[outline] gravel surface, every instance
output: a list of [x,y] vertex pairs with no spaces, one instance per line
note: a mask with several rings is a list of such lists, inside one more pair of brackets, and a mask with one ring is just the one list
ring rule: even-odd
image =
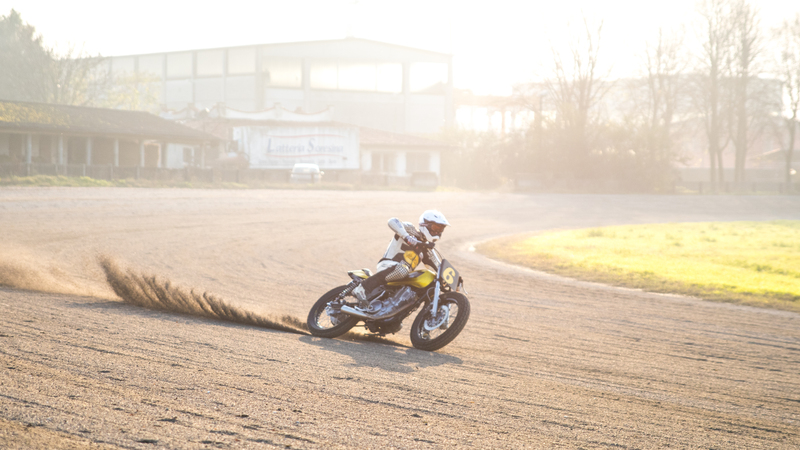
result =
[[[710,302],[573,281],[495,262],[470,251],[471,244],[497,236],[539,230],[682,221],[800,219],[800,197],[548,195],[449,193],[89,188],[0,188],[0,282],[13,287],[0,288],[0,448],[527,448],[797,448],[800,444],[800,314]],[[441,208],[452,224],[438,248],[463,274],[472,306],[471,318],[460,337],[434,354],[413,349],[407,336],[411,318],[399,333],[380,340],[361,337],[332,340],[136,307],[122,303],[107,286],[96,259],[103,254],[119,265],[185,289],[211,293],[242,309],[270,317],[292,316],[304,321],[309,308],[322,293],[347,281],[345,270],[375,265],[392,235],[385,222],[393,215],[412,222],[424,208]]]

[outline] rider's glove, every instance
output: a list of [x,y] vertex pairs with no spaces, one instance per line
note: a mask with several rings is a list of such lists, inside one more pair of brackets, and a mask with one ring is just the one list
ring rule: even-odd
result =
[[412,235],[409,235],[404,238],[404,240],[409,246],[414,247],[416,248],[420,243],[421,245],[421,241],[420,241]]

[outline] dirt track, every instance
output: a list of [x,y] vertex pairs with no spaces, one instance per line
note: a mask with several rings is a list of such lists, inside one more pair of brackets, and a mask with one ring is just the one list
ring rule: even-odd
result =
[[[468,250],[470,244],[494,236],[535,230],[631,223],[724,220],[800,219],[800,197],[582,196],[445,193],[0,188],[0,273],[25,275],[18,283],[63,294],[0,288],[0,448],[388,448],[798,448],[800,440],[800,315],[626,290],[559,279],[489,261]],[[384,341],[330,340],[136,308],[113,299],[95,262],[98,254],[106,254],[123,266],[168,279],[172,284],[211,292],[246,309],[273,316],[291,315],[304,320],[309,307],[326,290],[345,281],[344,270],[374,265],[391,236],[385,222],[391,215],[413,221],[428,206],[443,210],[453,224],[439,248],[463,273],[474,309],[466,330],[449,346],[434,354],[411,349],[406,329]]]

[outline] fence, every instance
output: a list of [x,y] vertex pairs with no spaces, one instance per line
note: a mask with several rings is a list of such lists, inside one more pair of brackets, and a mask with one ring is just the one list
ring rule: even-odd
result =
[[691,182],[684,181],[675,183],[673,191],[679,193],[709,194],[718,193],[743,194],[800,194],[800,183],[772,182],[765,181],[740,183],[728,182],[724,182],[721,186],[707,182]]
[[[207,183],[226,182],[246,184],[280,184],[289,182],[290,171],[278,169],[233,169],[188,167],[183,169],[172,169],[149,167],[117,167],[108,165],[21,163],[0,164],[0,178],[15,176],[20,177],[41,175],[77,177],[87,177],[104,180],[126,179],[183,182],[203,182]],[[328,171],[323,178],[323,183],[339,183],[376,186],[398,186],[432,188],[438,187],[438,177],[436,173],[430,172],[415,173],[410,176],[390,176],[383,174],[371,174],[358,171]]]
[[[640,183],[621,180],[590,180],[564,179],[526,174],[519,174],[514,180],[514,190],[521,192],[564,192],[587,193],[644,193],[655,192],[652,188]],[[771,181],[756,181],[740,183],[726,182],[717,185],[706,181],[678,181],[660,189],[659,193],[678,194],[800,194],[800,183],[790,183]]]

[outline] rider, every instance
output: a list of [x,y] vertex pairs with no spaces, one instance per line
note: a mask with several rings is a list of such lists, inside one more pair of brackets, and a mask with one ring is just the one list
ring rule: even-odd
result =
[[[351,292],[359,301],[360,306],[366,305],[367,301],[372,297],[375,289],[387,282],[400,280],[408,276],[413,267],[404,259],[404,252],[411,250],[418,250],[421,245],[426,242],[433,243],[440,238],[444,229],[449,223],[441,212],[434,210],[425,210],[419,218],[419,231],[410,222],[402,222],[396,218],[392,218],[388,221],[388,225],[395,233],[383,257],[377,265],[377,273],[366,279]],[[422,262],[427,265],[434,266],[428,255],[428,252],[423,252]]]

